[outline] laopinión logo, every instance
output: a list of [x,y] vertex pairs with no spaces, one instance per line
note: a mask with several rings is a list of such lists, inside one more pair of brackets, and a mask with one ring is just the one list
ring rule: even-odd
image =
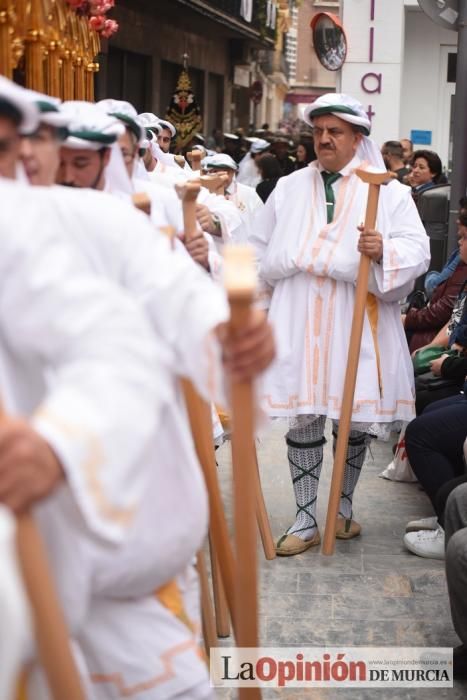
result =
[[210,662],[211,684],[215,687],[375,687],[430,687],[434,688],[449,687],[453,686],[452,665],[452,649],[448,648],[350,647],[345,648],[220,648],[212,649]]

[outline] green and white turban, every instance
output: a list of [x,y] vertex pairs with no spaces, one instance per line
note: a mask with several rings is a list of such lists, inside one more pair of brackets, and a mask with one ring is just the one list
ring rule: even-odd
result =
[[176,135],[176,129],[174,125],[170,122],[162,119],[158,119],[158,121],[160,128],[169,130],[173,139]]
[[40,124],[45,124],[58,130],[62,130],[65,137],[65,130],[69,122],[69,116],[64,113],[61,109],[61,100],[59,99],[33,90],[27,89],[25,91],[26,97],[39,109],[39,120]]
[[39,124],[39,111],[37,106],[34,102],[30,100],[27,94],[28,91],[4,77],[0,75],[0,101],[14,109],[20,115],[20,120],[18,130],[21,134],[28,134],[34,132],[37,128]]
[[138,145],[141,145],[146,136],[144,127],[141,124],[138,119],[138,113],[131,103],[124,101],[109,99],[105,99],[98,102],[97,106],[107,114],[119,120],[133,133],[137,140]]
[[64,144],[65,148],[76,149],[99,150],[103,148],[110,148],[124,132],[124,125],[117,119],[107,114],[96,105],[89,102],[79,101],[69,101],[62,104],[61,110],[68,118],[68,136]]
[[69,117],[68,136],[62,147],[76,150],[81,149],[97,151],[107,148],[111,151],[110,159],[105,171],[106,191],[128,194],[132,193],[132,184],[126,169],[117,139],[125,132],[125,128],[121,121],[115,117],[109,115],[97,105],[89,102],[79,101],[63,102],[62,111]]
[[321,96],[311,104],[304,109],[303,118],[306,123],[313,127],[313,119],[323,115],[330,114],[360,128],[363,134],[363,137],[357,150],[357,154],[360,159],[367,162],[379,170],[386,170],[380,150],[377,146],[369,137],[371,130],[371,122],[362,104],[350,96],[342,93],[328,93]]
[[237,171],[239,166],[237,164],[228,154],[221,153],[210,156],[208,156],[201,161],[201,165],[204,170],[208,171],[212,170],[225,169]]

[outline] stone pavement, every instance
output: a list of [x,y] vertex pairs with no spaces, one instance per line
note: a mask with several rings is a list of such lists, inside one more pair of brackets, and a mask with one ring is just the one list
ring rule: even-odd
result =
[[[358,485],[354,502],[355,517],[362,526],[362,536],[351,541],[337,541],[335,557],[325,557],[312,549],[298,556],[267,561],[259,549],[260,583],[260,643],[264,646],[450,646],[456,646],[459,641],[452,627],[444,571],[444,562],[416,557],[405,550],[402,541],[406,523],[411,519],[432,515],[429,501],[417,484],[396,483],[381,479],[378,475],[392,458],[390,443],[373,442]],[[258,453],[264,493],[274,536],[280,536],[293,521],[295,507],[283,437],[287,426],[278,420],[263,437]],[[455,683],[454,689],[383,690],[365,689],[263,690],[263,698],[284,698],[322,700],[384,700],[446,698],[455,700],[467,697],[467,683]],[[318,501],[318,521],[323,532],[332,464],[331,440],[328,434]],[[219,474],[227,511],[231,513],[231,486],[230,443],[218,450]],[[219,700],[230,700],[237,697],[236,691],[217,690]]]

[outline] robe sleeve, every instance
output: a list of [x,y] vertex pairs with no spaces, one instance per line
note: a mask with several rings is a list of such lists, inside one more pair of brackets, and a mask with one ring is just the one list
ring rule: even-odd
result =
[[[171,351],[170,368],[172,372],[189,378],[206,399],[223,400],[224,392],[221,379],[222,371],[219,346],[213,335],[216,326],[229,319],[229,310],[225,293],[221,286],[214,283],[208,274],[188,256],[182,245],[175,251],[170,250],[166,239],[153,230],[145,221],[141,221],[136,236],[127,236],[128,225],[122,227],[120,241],[122,257],[125,261],[123,284],[144,308],[157,335]],[[134,213],[130,210],[128,215],[132,217]]]
[[268,309],[273,290],[273,286],[261,275],[261,267],[262,261],[267,251],[271,236],[276,226],[277,221],[276,214],[276,208],[277,186],[269,197],[265,205],[256,209],[253,218],[249,243],[253,246],[258,270],[259,285],[258,286],[258,299],[257,304],[259,308]]
[[[415,279],[427,271],[430,260],[430,253],[429,240],[412,199],[410,192],[406,187],[403,192],[398,191],[393,194],[387,193],[390,198],[399,197],[386,216],[388,231],[381,230],[384,239],[383,246],[383,258],[380,264],[372,263],[368,290],[387,303],[401,300],[412,290]],[[392,183],[388,188],[398,187],[398,183]]]
[[2,239],[0,306],[2,335],[10,353],[19,362],[38,367],[38,372],[46,378],[43,396],[32,417],[32,424],[51,446],[61,461],[69,488],[88,530],[104,540],[118,543],[123,540],[146,489],[149,465],[143,456],[153,438],[168,392],[158,364],[156,340],[146,320],[136,305],[122,290],[90,274],[88,266],[64,244],[60,228],[55,225],[50,211],[36,212],[29,202],[27,216],[18,217],[15,228],[0,228]]

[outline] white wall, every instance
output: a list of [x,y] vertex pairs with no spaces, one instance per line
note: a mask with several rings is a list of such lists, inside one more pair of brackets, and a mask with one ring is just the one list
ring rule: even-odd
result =
[[422,12],[408,11],[406,16],[405,55],[402,85],[402,102],[399,137],[409,137],[412,129],[433,131],[432,145],[425,147],[439,152],[444,165],[447,161],[447,136],[450,125],[445,117],[447,97],[442,88],[445,78],[444,70],[442,77],[440,61],[442,44],[455,48],[457,44],[457,33],[440,27],[433,22]]
[[[349,94],[361,101],[365,108],[370,108],[375,113],[372,119],[372,136],[377,143],[381,144],[386,140],[397,137],[397,132],[400,119],[400,105],[404,40],[404,0],[375,0],[375,17],[371,20],[371,0],[343,0],[343,22],[348,42],[348,53],[346,62],[341,72],[341,91]],[[364,85],[372,91],[378,84],[375,78],[367,77],[370,72],[381,76],[381,91],[369,94],[362,88],[362,78],[367,75]],[[374,30],[373,62],[370,61],[370,28]]]

